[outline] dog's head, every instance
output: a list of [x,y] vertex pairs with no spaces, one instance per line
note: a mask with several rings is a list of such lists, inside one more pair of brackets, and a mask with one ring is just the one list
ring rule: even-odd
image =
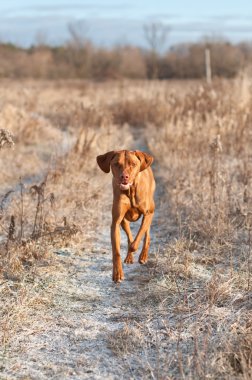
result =
[[153,160],[152,156],[144,152],[138,151],[133,151],[123,150],[121,151],[110,151],[105,154],[97,156],[97,162],[99,166],[105,173],[109,173],[111,168],[112,173],[115,179],[116,185],[117,183],[121,190],[128,190],[133,183],[135,179],[139,172],[144,170],[152,164]]

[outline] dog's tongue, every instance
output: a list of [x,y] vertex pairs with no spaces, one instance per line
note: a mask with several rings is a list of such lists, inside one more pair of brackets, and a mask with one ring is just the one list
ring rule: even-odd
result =
[[128,190],[129,189],[131,184],[130,183],[126,184],[121,183],[120,185],[120,189],[123,190]]

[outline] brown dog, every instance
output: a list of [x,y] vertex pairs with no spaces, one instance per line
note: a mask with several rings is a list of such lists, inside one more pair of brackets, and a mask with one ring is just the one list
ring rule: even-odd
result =
[[[113,201],[112,214],[111,237],[113,256],[113,282],[120,282],[124,278],[120,253],[120,224],[127,235],[128,241],[128,252],[124,262],[128,264],[133,263],[133,253],[138,249],[141,239],[145,236],[142,250],[139,259],[139,263],[143,264],[147,262],[150,242],[150,227],[154,213],[155,206],[153,197],[155,189],[155,182],[152,170],[150,167],[153,161],[153,157],[146,153],[139,151],[131,151],[124,150],[120,151],[111,151],[103,155],[97,156],[97,162],[99,166],[105,173],[109,173],[111,167],[113,178]],[[142,214],[143,216],[141,226],[134,240],[133,240],[129,222],[134,222],[138,220]]]

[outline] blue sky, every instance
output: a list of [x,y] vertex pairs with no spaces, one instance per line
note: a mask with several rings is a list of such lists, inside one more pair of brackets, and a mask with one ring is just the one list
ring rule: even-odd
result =
[[143,25],[156,21],[166,24],[170,27],[167,45],[171,45],[176,43],[194,41],[206,36],[217,38],[221,37],[236,42],[242,40],[252,40],[252,0],[212,0],[204,2],[203,0],[134,0],[21,0],[1,0],[0,5],[0,40],[9,41],[27,46],[34,42],[39,36],[48,42],[54,44],[61,43],[69,38],[68,25],[77,23],[85,25],[86,36],[97,44],[109,46],[120,43],[131,43],[144,46],[145,42],[143,30]]

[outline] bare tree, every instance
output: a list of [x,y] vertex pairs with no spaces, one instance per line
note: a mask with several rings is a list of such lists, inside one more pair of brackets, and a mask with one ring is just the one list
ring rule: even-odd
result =
[[76,48],[79,49],[84,48],[88,41],[87,35],[88,33],[88,27],[85,21],[86,20],[79,20],[79,21],[72,23],[68,24],[68,31],[69,33],[71,38],[70,43],[72,45]]
[[48,45],[48,41],[46,31],[44,30],[38,30],[36,35],[35,38],[35,45],[38,47],[44,47]]
[[152,22],[154,23],[144,25],[144,33],[146,41],[150,49],[150,67],[151,75],[152,79],[156,79],[158,76],[158,58],[163,49],[166,42],[168,33],[170,30],[169,26],[165,25],[162,23],[156,22]]
[[70,23],[68,26],[68,30],[70,35],[70,40],[68,43],[69,51],[69,55],[68,59],[72,64],[75,69],[75,75],[82,77],[87,77],[90,75],[91,57],[92,46],[90,42],[87,37],[88,29],[87,25],[84,19],[74,23]]

